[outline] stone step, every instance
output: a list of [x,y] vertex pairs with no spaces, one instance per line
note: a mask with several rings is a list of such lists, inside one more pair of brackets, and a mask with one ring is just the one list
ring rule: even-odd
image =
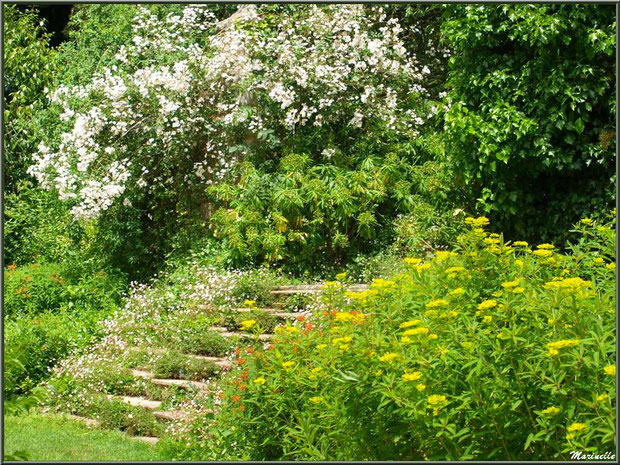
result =
[[266,341],[270,339],[272,335],[270,334],[262,334],[256,335],[249,333],[233,331],[229,331],[227,328],[218,326],[213,326],[208,329],[220,333],[224,337],[229,338],[237,336],[243,338],[248,339],[252,339],[257,338],[261,340]]
[[[321,290],[326,287],[324,283],[317,283],[313,284],[289,285],[276,287],[272,290],[278,291],[285,290]],[[370,286],[366,283],[354,283],[350,284],[344,283],[338,283],[342,286],[348,289],[366,289]]]
[[[230,362],[226,358],[220,357],[207,356],[185,353],[184,354],[186,357],[198,360],[211,362],[221,367],[230,367]],[[150,351],[156,354],[164,354],[168,352],[168,350],[161,348],[150,348]],[[140,350],[136,347],[132,347],[134,348],[129,348],[129,350]]]
[[[188,417],[188,413],[181,410],[175,410],[173,411],[157,411],[153,413],[156,418],[167,421],[178,421]],[[212,409],[206,409],[201,411],[208,414],[215,413]]]
[[[315,284],[311,285],[304,285],[282,286],[273,289],[271,293],[275,295],[311,294],[319,294],[327,289],[323,284]],[[368,284],[344,284],[341,286],[350,291],[362,291],[369,288]]]
[[164,387],[179,387],[185,389],[195,389],[205,391],[210,391],[209,384],[202,382],[186,380],[174,379],[162,379],[154,377],[153,373],[147,371],[135,370],[131,370],[132,375],[138,377],[150,380],[153,384],[158,385]]
[[154,416],[159,419],[169,421],[176,421],[181,419],[184,415],[182,411],[160,411],[154,412]]
[[129,438],[138,441],[151,444],[156,444],[159,442],[160,438],[156,437],[140,436],[129,436]]
[[110,400],[118,400],[132,406],[140,407],[144,408],[148,410],[154,410],[160,407],[162,403],[161,401],[156,401],[141,397],[123,396],[105,395]]
[[245,313],[253,311],[263,311],[281,319],[293,319],[303,314],[300,312],[284,312],[279,309],[275,308],[261,308],[257,309],[243,308],[237,308],[232,310],[241,313]]

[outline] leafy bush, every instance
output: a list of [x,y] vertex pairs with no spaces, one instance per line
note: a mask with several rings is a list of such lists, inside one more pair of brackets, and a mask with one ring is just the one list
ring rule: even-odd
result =
[[[309,155],[289,154],[280,161],[278,170],[272,173],[261,171],[248,162],[241,167],[240,175],[235,184],[221,184],[210,189],[218,200],[226,202],[228,208],[221,208],[211,217],[211,226],[230,254],[233,263],[256,262],[283,262],[298,269],[311,268],[326,263],[333,266],[344,263],[355,252],[368,252],[393,238],[392,221],[398,213],[412,212],[412,216],[418,219],[415,190],[429,196],[421,179],[423,172],[410,157],[391,153],[382,158],[370,156],[355,159],[342,155],[343,159],[330,163],[315,163]],[[423,212],[427,219],[437,213],[429,206],[430,211]]]
[[367,291],[344,291],[337,282],[326,283],[323,305],[317,307],[313,319],[278,328],[274,341],[264,350],[243,353],[244,367],[223,386],[225,392],[221,410],[201,441],[201,418],[196,419],[199,447],[185,451],[184,457],[209,455],[215,459],[274,460],[525,460],[532,457],[567,459],[571,450],[602,452],[615,449],[615,219],[605,225],[586,217],[575,229],[578,239],[565,256],[548,243],[532,247],[523,241],[507,242],[502,235],[485,232],[486,217],[465,219],[470,227],[452,251],[436,251],[432,259],[406,258],[407,270],[388,279],[376,279]]
[[106,313],[92,310],[88,311],[52,313],[48,312],[42,312],[35,315],[20,315],[5,322],[5,358],[14,358],[20,362],[5,366],[5,385],[10,388],[5,391],[7,396],[18,394],[26,394],[41,382],[51,375],[50,368],[67,356],[70,352],[84,347],[102,332],[98,322]]
[[124,287],[124,281],[119,277],[102,270],[85,276],[75,276],[76,270],[69,271],[66,266],[57,264],[35,264],[19,267],[10,264],[5,274],[4,302],[6,315],[11,316],[18,314],[34,314],[50,311],[75,308],[81,310],[105,310],[109,312],[119,303]]
[[567,229],[570,224],[589,212],[611,208],[615,193],[615,69],[614,65],[616,26],[614,9],[609,5],[448,5],[443,32],[453,52],[450,64],[448,109],[445,125],[448,153],[454,164],[455,181],[466,184],[472,199],[507,235],[549,240]]
[[45,99],[43,91],[45,87],[51,85],[55,70],[55,55],[48,45],[49,35],[45,33],[44,26],[32,9],[21,11],[14,5],[8,5],[3,9],[4,29],[4,91],[5,145],[3,153],[6,157],[5,170],[5,185],[7,192],[12,192],[17,182],[27,178],[26,171],[32,161],[31,157],[40,141],[39,135],[34,129],[33,120],[38,119],[38,114],[43,108]]

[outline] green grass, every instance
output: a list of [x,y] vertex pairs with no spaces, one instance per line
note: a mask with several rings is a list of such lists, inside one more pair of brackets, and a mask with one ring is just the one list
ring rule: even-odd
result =
[[4,420],[5,432],[5,454],[12,454],[21,450],[27,451],[29,460],[52,461],[71,461],[94,460],[117,461],[132,461],[169,460],[157,445],[152,445],[129,439],[125,434],[115,431],[105,431],[87,426],[81,422],[57,415],[46,415],[32,414],[25,416],[6,416]]

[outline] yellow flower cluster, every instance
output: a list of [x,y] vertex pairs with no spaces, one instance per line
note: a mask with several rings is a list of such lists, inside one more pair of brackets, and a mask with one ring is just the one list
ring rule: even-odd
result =
[[445,270],[446,275],[447,274],[450,274],[462,272],[466,271],[466,268],[462,266],[453,266],[455,267],[450,267]]
[[477,218],[469,217],[465,218],[465,223],[476,227],[481,227],[485,226],[489,224],[489,219],[486,217],[482,216]]
[[548,355],[552,357],[559,355],[559,350],[564,348],[576,346],[580,344],[580,341],[576,339],[569,340],[562,340],[553,342],[546,344],[549,350]]
[[256,302],[255,300],[245,300],[243,303],[244,306],[253,309],[257,309]]
[[586,281],[578,277],[568,278],[560,279],[556,278],[555,280],[545,283],[544,286],[545,289],[558,289],[563,290],[569,292],[576,292],[584,288],[591,286],[591,281]]
[[316,397],[312,397],[309,399],[311,403],[317,404],[321,403],[323,400],[323,398],[319,396],[314,396]]
[[296,362],[294,361],[287,361],[282,363],[282,367],[287,371],[289,371],[293,368],[292,367],[296,365]]
[[576,422],[571,424],[571,425],[567,427],[567,431],[569,434],[565,437],[569,440],[573,439],[577,434],[583,432],[587,429],[587,425],[583,423],[580,423]]
[[334,317],[335,321],[340,322],[353,322],[358,323],[363,322],[365,318],[363,314],[359,313],[342,312],[338,312]]
[[342,281],[346,279],[348,273],[344,272],[336,275],[335,278],[338,281]]
[[413,336],[421,334],[428,334],[429,332],[429,328],[427,327],[418,327],[420,328],[415,328],[409,329],[403,332],[401,336]]
[[408,328],[422,323],[422,320],[416,319],[415,320],[411,320],[401,323],[399,327],[402,329]]
[[554,416],[560,413],[560,409],[558,407],[552,406],[542,410],[542,413],[547,416]]
[[488,310],[497,306],[497,301],[493,300],[486,300],[482,302],[476,307],[480,311]]
[[412,381],[416,381],[420,379],[422,375],[420,372],[413,372],[409,373],[405,373],[402,375],[402,379],[409,382]]
[[335,338],[333,341],[334,344],[343,343],[349,344],[352,340],[352,338],[347,336],[345,337]]
[[435,257],[438,262],[440,262],[451,257],[455,257],[459,255],[455,252],[451,251],[439,251],[435,252]]
[[351,300],[358,301],[363,302],[361,303],[366,303],[368,299],[372,297],[377,295],[379,293],[374,289],[369,289],[361,292],[347,291],[345,293],[345,297]]
[[442,299],[438,299],[430,301],[425,305],[429,309],[433,309],[448,306],[449,304],[450,303],[446,300]]
[[381,362],[389,363],[393,363],[395,359],[399,356],[397,353],[392,352],[388,352],[378,358]]
[[253,382],[257,384],[258,385],[264,385],[266,382],[265,378],[261,377],[257,378],[253,381]]
[[512,244],[515,246],[520,247],[526,247],[530,244],[528,242],[524,241],[516,241]]
[[375,278],[370,285],[372,288],[383,289],[387,289],[392,288],[396,286],[396,284],[394,281],[382,279],[383,278]]
[[614,363],[613,365],[609,365],[605,367],[604,368],[604,372],[608,375],[612,376],[616,376],[616,366]]
[[423,259],[419,258],[411,257],[406,257],[405,259],[404,257],[404,262],[410,265],[417,265],[421,263]]
[[327,289],[336,288],[341,286],[341,283],[340,283],[336,281],[326,281],[323,285],[323,289]]
[[502,283],[501,285],[503,288],[508,289],[516,287],[519,285],[520,280],[518,278],[514,280]]
[[256,320],[245,320],[241,322],[241,329],[243,330],[247,330],[251,328],[256,324]]
[[554,253],[550,250],[539,249],[532,252],[533,254],[543,258],[546,257],[551,257],[553,254]]
[[449,292],[449,295],[452,296],[460,296],[464,294],[465,292],[465,290],[461,287],[459,287]]

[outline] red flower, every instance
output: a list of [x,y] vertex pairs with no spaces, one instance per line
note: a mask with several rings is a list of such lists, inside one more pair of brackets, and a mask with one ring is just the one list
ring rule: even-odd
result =
[[302,315],[301,315],[297,317],[297,320],[301,322],[305,321],[306,319],[306,317]]
[[310,330],[314,328],[314,324],[311,322],[307,322],[304,324],[304,328],[309,331]]
[[274,346],[273,344],[269,344],[267,347],[267,350],[271,350],[275,347]]
[[243,384],[240,386],[240,388],[243,392],[244,391],[247,389],[247,386]]
[[246,370],[244,370],[241,375],[241,379],[247,379],[249,376],[249,372]]
[[237,360],[238,365],[242,366],[245,362],[244,358],[239,357]]
[[240,399],[240,397],[236,395],[233,395],[232,397],[232,401],[235,403],[237,403]]
[[241,351],[241,349],[240,348],[236,348],[234,352],[236,356],[237,355],[240,355]]
[[254,351],[254,349],[250,347],[250,349],[249,347],[246,351],[247,354],[252,354]]

